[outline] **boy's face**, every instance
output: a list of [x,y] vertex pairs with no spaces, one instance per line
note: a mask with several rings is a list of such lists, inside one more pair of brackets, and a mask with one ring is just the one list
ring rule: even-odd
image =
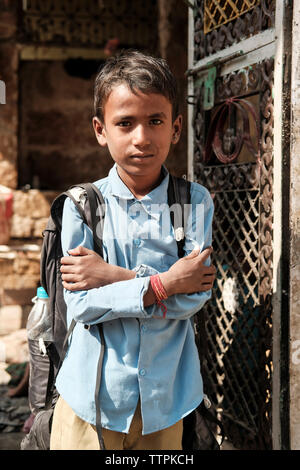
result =
[[108,146],[111,155],[118,167],[119,175],[129,174],[131,178],[144,177],[148,180],[159,177],[162,165],[165,161],[168,155],[171,143],[177,143],[180,137],[182,117],[178,116],[173,123],[172,116],[172,106],[169,100],[163,95],[154,93],[146,94],[139,91],[133,93],[124,83],[114,87],[107,100],[104,107],[104,123],[100,122],[98,118],[93,118],[93,125],[98,142],[102,146]]

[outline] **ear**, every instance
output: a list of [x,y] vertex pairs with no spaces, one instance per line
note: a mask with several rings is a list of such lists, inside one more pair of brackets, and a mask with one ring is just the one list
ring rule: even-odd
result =
[[98,142],[100,146],[104,146],[103,147],[107,145],[107,142],[105,128],[104,124],[101,122],[99,118],[95,116],[92,121],[95,134]]
[[182,127],[182,115],[178,115],[176,119],[174,121],[172,125],[172,142],[173,144],[177,144],[180,138]]

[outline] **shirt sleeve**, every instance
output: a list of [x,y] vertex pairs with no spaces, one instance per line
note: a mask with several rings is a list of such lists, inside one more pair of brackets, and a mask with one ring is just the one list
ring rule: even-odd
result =
[[[187,256],[194,248],[199,247],[201,252],[212,244],[212,223],[214,211],[213,201],[207,189],[196,183],[191,183],[191,202],[190,209],[185,236],[186,240],[184,249]],[[163,302],[167,309],[165,319],[188,319],[200,310],[211,297],[211,290],[203,292],[198,292],[191,294],[175,294]],[[156,303],[146,308],[146,310],[150,316],[163,317],[163,313],[161,309]],[[209,257],[205,263],[208,267],[211,262]]]
[[[91,325],[101,322],[107,321],[121,317],[133,317],[148,318],[149,314],[144,307],[143,302],[143,298],[149,287],[150,277],[139,277],[129,280],[117,282],[103,287],[79,291],[70,291],[64,288],[64,297],[68,310],[68,315],[71,314],[75,321]],[[68,250],[73,249],[80,245],[84,246],[89,249],[93,250],[93,238],[91,229],[84,223],[77,209],[71,200],[67,198],[64,205],[63,213],[61,237],[62,248],[64,256],[68,256]]]

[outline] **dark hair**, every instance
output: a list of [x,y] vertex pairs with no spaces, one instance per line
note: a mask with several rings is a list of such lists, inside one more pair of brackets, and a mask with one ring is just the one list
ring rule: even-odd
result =
[[120,53],[107,59],[97,76],[95,80],[94,93],[94,113],[99,119],[103,121],[103,111],[105,103],[115,85],[125,83],[133,93],[140,91],[144,93],[155,93],[162,94],[171,102],[173,119],[177,118],[178,112],[178,101],[176,81],[167,63],[164,59],[153,57],[147,54],[133,50],[127,50]]

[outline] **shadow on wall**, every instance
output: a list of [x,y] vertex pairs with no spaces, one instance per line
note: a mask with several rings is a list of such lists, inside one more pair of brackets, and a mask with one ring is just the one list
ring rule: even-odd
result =
[[19,188],[27,187],[45,190],[49,189],[60,190],[69,185],[98,179],[105,176],[112,165],[112,161],[107,150],[100,148],[96,140],[92,126],[93,108],[93,89],[94,81],[97,71],[101,65],[101,61],[77,59],[64,61],[30,61],[22,62],[20,66],[21,100],[20,113],[19,159]]

